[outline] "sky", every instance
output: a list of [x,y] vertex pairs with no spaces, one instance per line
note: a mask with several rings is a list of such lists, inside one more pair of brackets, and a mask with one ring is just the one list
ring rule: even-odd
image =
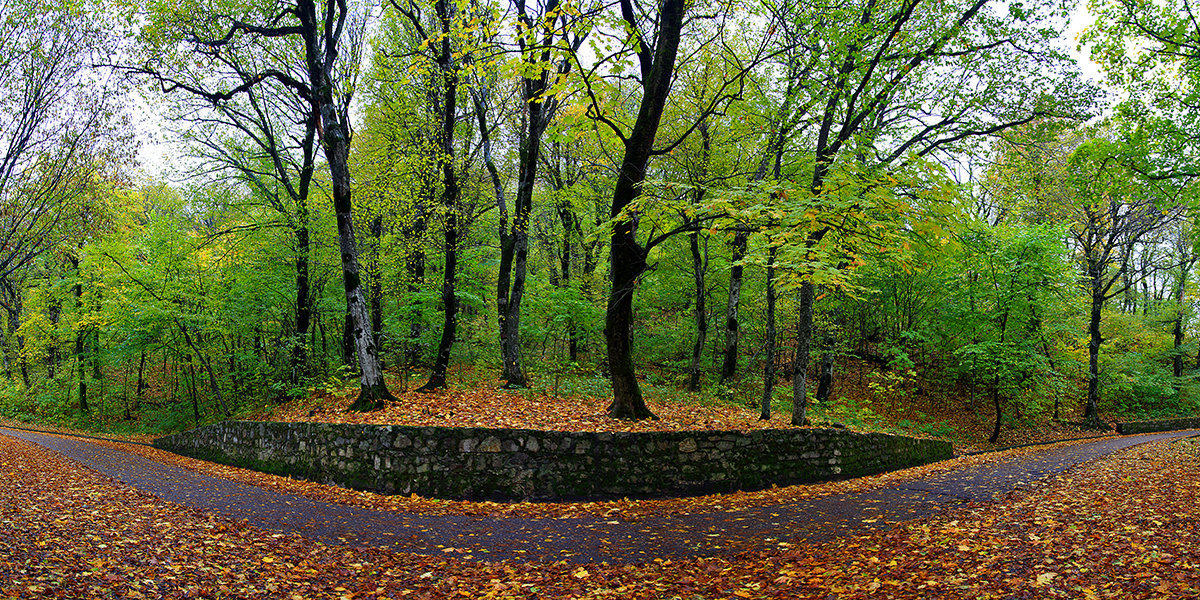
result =
[[1080,0],[1071,14],[1069,29],[1063,34],[1064,41],[1069,42],[1072,55],[1078,62],[1083,74],[1093,80],[1099,82],[1103,79],[1098,65],[1090,60],[1089,51],[1085,48],[1081,50],[1077,49],[1079,34],[1094,21],[1094,17],[1088,12],[1087,7],[1088,0]]

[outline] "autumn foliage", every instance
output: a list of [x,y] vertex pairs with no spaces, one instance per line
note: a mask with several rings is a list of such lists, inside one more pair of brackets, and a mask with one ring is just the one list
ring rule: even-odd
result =
[[956,507],[930,518],[896,524],[888,529],[813,547],[765,541],[759,550],[731,556],[655,561],[630,565],[468,561],[441,551],[427,556],[316,544],[292,534],[269,532],[155,499],[34,445],[0,435],[0,594],[1,598],[530,598],[1183,598],[1200,592],[1194,511],[1200,489],[1200,442],[1190,438],[1135,447],[1075,468],[1060,477],[1026,486],[997,501]]

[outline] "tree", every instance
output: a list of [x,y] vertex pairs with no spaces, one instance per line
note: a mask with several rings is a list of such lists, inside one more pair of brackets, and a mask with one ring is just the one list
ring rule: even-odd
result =
[[436,142],[436,160],[441,176],[440,210],[442,215],[444,261],[441,300],[444,316],[442,330],[429,380],[418,390],[429,391],[445,388],[452,348],[457,335],[459,303],[457,284],[459,245],[462,237],[460,207],[462,190],[456,152],[456,130],[459,117],[458,105],[462,82],[463,52],[459,42],[463,21],[469,18],[457,3],[450,0],[435,0],[431,17],[434,28],[427,30],[426,16],[421,4],[411,1],[402,3],[392,0],[390,5],[404,20],[416,40],[420,40],[415,53],[430,64],[418,66],[429,69],[430,79],[428,96],[429,107],[437,122],[433,137]]
[[[351,137],[349,110],[365,32],[366,7],[337,0],[300,0],[267,7],[228,7],[203,4],[154,3],[148,10],[149,26],[143,32],[148,57],[132,71],[152,78],[164,93],[182,91],[218,104],[243,96],[271,81],[297,95],[319,118],[320,140],[328,166],[337,226],[347,313],[347,330],[358,354],[360,393],[351,410],[374,410],[393,397],[386,387],[364,292],[351,201],[352,184],[348,165]],[[225,60],[230,53],[243,48],[264,48],[274,42],[291,44],[304,57],[300,73],[291,72],[288,64],[241,64]],[[197,62],[220,77],[194,81],[177,75],[178,71]],[[302,122],[310,113],[306,111],[296,116]]]
[[966,231],[961,237],[960,281],[953,285],[953,297],[950,306],[960,310],[956,313],[960,332],[970,332],[970,343],[961,344],[955,351],[964,368],[988,376],[995,418],[989,443],[997,443],[1003,420],[1003,399],[1017,395],[1032,379],[1052,376],[1045,363],[1053,359],[1045,354],[1038,322],[1048,307],[1064,299],[1072,279],[1059,225],[1023,226],[1018,230],[1006,226],[992,227],[986,225]]
[[[710,18],[697,11],[695,19],[687,20],[689,5],[681,0],[665,0],[657,6],[649,7],[630,0],[619,0],[619,15],[611,26],[625,32],[620,49],[609,55],[600,57],[594,66],[586,69],[581,66],[589,102],[588,116],[607,127],[619,140],[621,156],[610,209],[610,271],[611,285],[605,318],[605,337],[613,400],[607,412],[613,418],[636,420],[655,417],[646,406],[636,379],[631,340],[633,333],[633,298],[639,277],[648,269],[647,259],[650,249],[682,230],[671,230],[650,238],[643,244],[638,241],[638,201],[642,196],[650,158],[669,152],[680,144],[710,116],[724,108],[739,93],[745,74],[764,57],[765,49],[761,46],[749,52],[750,57],[744,59],[731,53],[713,53],[712,57],[727,61],[725,75],[699,111],[691,115],[669,142],[655,143],[677,69],[677,60],[686,24],[693,25]],[[631,55],[636,67],[633,76],[637,110],[632,124],[623,124],[621,117],[612,114],[600,98],[597,72],[610,61],[617,69],[611,74],[618,80],[625,78],[622,61]],[[732,18],[727,11],[718,11],[708,32],[690,43],[697,47],[717,46],[725,41],[726,27]],[[581,60],[577,52],[573,60]]]
[[528,381],[520,360],[520,325],[522,298],[525,290],[529,243],[529,223],[538,168],[541,161],[542,138],[561,105],[562,83],[572,64],[563,54],[578,51],[585,38],[584,34],[572,33],[572,8],[560,4],[559,0],[548,0],[531,11],[525,0],[515,0],[516,26],[515,38],[518,46],[521,99],[524,111],[518,149],[518,170],[511,226],[502,199],[500,206],[500,263],[497,290],[502,367],[502,376],[508,387],[525,387]]
[[[253,203],[267,206],[273,214],[270,221],[255,223],[255,227],[282,227],[291,232],[294,251],[295,292],[294,335],[291,340],[290,381],[296,385],[308,372],[306,343],[312,321],[310,199],[316,167],[316,140],[320,116],[311,103],[298,96],[276,81],[268,79],[236,96],[224,99],[190,94],[184,96],[175,108],[174,121],[183,124],[179,136],[189,141],[200,163],[194,176],[222,179],[230,175],[253,191]],[[252,48],[241,56],[236,50],[219,54],[215,57],[225,66],[224,70],[242,76],[263,70],[273,58],[281,65],[301,62],[296,49],[285,46],[270,48],[270,54],[264,58],[263,47]],[[198,72],[185,71],[174,76],[187,79],[189,87],[201,88],[214,76],[209,68]],[[300,78],[294,69],[290,76]]]
[[1080,144],[1068,157],[1066,180],[1073,201],[1063,206],[1070,223],[1070,233],[1075,245],[1089,299],[1088,346],[1088,387],[1084,415],[1085,422],[1099,422],[1099,355],[1103,338],[1101,330],[1103,308],[1108,301],[1135,286],[1141,277],[1133,274],[1134,246],[1146,236],[1179,215],[1178,209],[1170,206],[1176,195],[1169,187],[1139,177],[1130,167],[1131,154],[1140,152],[1138,145],[1097,137]]
[[[1050,47],[1056,30],[1049,24],[1057,11],[1054,2],[994,10],[987,0],[943,2],[925,14],[922,2],[903,0],[828,7],[815,16],[818,44],[825,64],[805,84],[818,105],[813,143],[804,150],[812,155],[812,170],[807,191],[812,200],[803,210],[816,210],[816,219],[798,220],[806,228],[797,243],[798,254],[817,252],[825,237],[840,227],[838,211],[822,216],[823,195],[843,193],[830,179],[842,164],[857,162],[866,174],[899,167],[914,158],[941,154],[970,138],[989,135],[1048,116],[1078,116],[1091,105],[1095,90],[1080,83],[1067,58]],[[814,297],[813,275],[822,269],[834,267],[805,259],[795,264],[800,276],[797,354],[793,366],[793,425],[805,424],[807,402],[807,375],[812,332]]]
[[[104,61],[112,41],[109,26],[93,6],[22,0],[5,4],[5,17],[0,27],[0,101],[0,219],[0,305],[5,309],[8,331],[15,336],[18,347],[24,344],[21,327],[26,270],[47,251],[71,245],[92,228],[99,207],[97,191],[105,181],[120,181],[131,147],[123,116],[114,106],[121,90],[107,81],[103,71],[94,69],[95,63]],[[22,376],[28,384],[28,374],[22,359]]]

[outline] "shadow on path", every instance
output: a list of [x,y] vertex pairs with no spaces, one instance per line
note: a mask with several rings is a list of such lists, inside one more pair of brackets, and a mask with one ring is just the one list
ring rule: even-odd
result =
[[1140,443],[1199,434],[1199,430],[1102,439],[959,469],[865,492],[827,496],[790,503],[732,511],[648,518],[637,521],[608,521],[596,518],[545,518],[454,516],[426,516],[332,504],[193,472],[82,440],[0,428],[0,433],[39,444],[101,473],[165,500],[247,521],[260,528],[294,533],[326,543],[372,546],[424,554],[454,552],[456,556],[486,560],[518,560],[629,563],[671,558],[721,555],[785,544],[817,543],[932,514],[946,507],[970,501],[988,501],[1032,481],[1058,474],[1075,465]]

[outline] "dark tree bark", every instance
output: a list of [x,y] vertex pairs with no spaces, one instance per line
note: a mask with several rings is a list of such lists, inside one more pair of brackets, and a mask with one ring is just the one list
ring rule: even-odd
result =
[[201,416],[196,379],[197,375],[191,355],[187,355],[187,361],[188,369],[190,377],[186,379],[185,383],[192,403],[195,425],[199,427]]
[[843,324],[842,311],[839,307],[833,314],[834,321],[827,330],[823,332],[821,343],[822,349],[822,354],[818,384],[815,400],[819,403],[827,403],[831,394],[834,365],[836,356],[837,331]]
[[334,73],[348,16],[345,4],[326,0],[319,16],[315,0],[298,0],[295,13],[300,22],[300,34],[304,41],[305,61],[309,82],[310,102],[319,115],[322,128],[321,142],[330,171],[330,183],[337,225],[345,296],[359,367],[360,392],[350,410],[367,411],[381,408],[386,400],[395,400],[385,383],[362,286],[357,243],[352,215],[351,189],[352,183],[348,165],[350,142],[348,91],[338,91]]
[[[565,200],[560,202],[557,211],[564,229],[561,247],[559,254],[560,272],[559,284],[565,288],[569,288],[572,282],[572,267],[573,247],[572,240],[580,225],[572,207]],[[568,358],[570,362],[575,363],[579,360],[579,341],[578,326],[573,316],[567,322],[568,334]]]
[[1179,273],[1173,293],[1176,314],[1173,323],[1172,331],[1174,348],[1172,359],[1172,371],[1175,378],[1174,387],[1177,395],[1180,391],[1185,369],[1184,344],[1184,319],[1185,315],[1184,294],[1191,271],[1200,258],[1191,251],[1188,239],[1182,239],[1176,245],[1180,252]]
[[[988,440],[989,443],[995,444],[998,440],[1001,428],[1003,415],[1002,411],[1001,396],[1001,375],[997,372],[993,379],[991,392],[993,401],[995,417],[993,430]],[[1009,312],[1006,308],[1000,315],[998,324],[1000,333],[999,342],[1002,348],[1006,342],[1007,325],[1009,318]]]
[[311,286],[309,268],[311,256],[309,198],[311,183],[315,170],[315,145],[319,113],[310,110],[309,118],[305,120],[305,131],[300,146],[301,158],[298,167],[297,181],[293,184],[278,144],[268,144],[268,153],[272,156],[276,172],[293,202],[294,218],[293,234],[296,245],[295,270],[296,305],[296,334],[292,344],[290,363],[291,382],[298,385],[304,377],[311,374],[308,358],[307,339],[310,335],[312,316]]
[[[87,384],[87,363],[86,340],[89,330],[85,327],[81,327],[76,333],[74,348],[74,357],[76,365],[78,395],[77,396],[80,412],[84,414],[90,413]],[[76,278],[76,282],[71,289],[77,311],[83,311],[82,294],[82,276],[79,270],[80,262],[77,255],[70,253],[67,258],[72,268],[73,273]]]
[[[692,354],[688,390],[694,392],[699,392],[701,383],[701,365],[708,332],[708,320],[706,275],[708,267],[708,252],[707,235],[701,252],[699,222],[690,220],[685,217],[685,227],[694,229],[689,233],[689,248],[691,253],[694,289],[694,312],[697,332]],[[711,138],[707,122],[702,122],[697,130],[701,137],[701,151],[699,172],[695,178],[697,187],[694,193],[694,206],[702,206],[706,193],[710,172]]]
[[[444,314],[442,332],[429,379],[417,391],[431,391],[445,388],[452,348],[457,333],[458,301],[456,286],[459,235],[459,199],[461,192],[454,156],[459,74],[451,42],[451,34],[455,8],[451,0],[438,0],[434,5],[436,16],[442,34],[432,46],[436,46],[435,58],[440,82],[440,126],[438,134],[439,160],[442,177],[441,205],[445,214],[443,220],[443,240],[444,262],[441,298]],[[413,17],[409,17],[417,28],[420,24]]]
[[[638,53],[643,75],[641,83],[643,92],[634,126],[624,141],[624,155],[618,172],[610,213],[613,229],[610,239],[610,255],[612,286],[607,305],[605,335],[610,374],[614,397],[607,413],[613,418],[634,420],[657,417],[646,406],[636,378],[632,354],[633,298],[637,280],[646,270],[647,250],[637,242],[634,217],[627,209],[639,197],[671,85],[686,7],[684,0],[663,0],[660,7],[658,35],[653,49],[646,45],[650,40],[642,39]],[[623,16],[631,27],[637,28],[630,0],[621,0]]]
[[741,262],[745,258],[748,244],[748,233],[744,231],[738,231],[735,235],[732,246],[730,277],[726,307],[725,330],[725,340],[722,354],[723,358],[720,376],[720,383],[726,383],[735,376],[737,368],[740,327],[739,311],[741,291],[743,282],[744,268]]
[[812,283],[806,282],[801,285],[799,293],[799,311],[801,318],[797,325],[796,351],[793,363],[792,381],[793,391],[793,410],[791,418],[791,425],[802,426],[808,424],[807,413],[808,402],[807,393],[807,380],[812,332],[812,316],[814,297],[814,287]]
[[0,328],[0,352],[2,354],[5,376],[8,381],[14,382],[14,373],[12,369],[12,359],[7,332],[7,326]]
[[[506,387],[524,387],[529,383],[521,361],[520,323],[522,302],[526,285],[529,239],[529,221],[532,210],[532,197],[537,178],[543,134],[560,106],[558,97],[549,93],[552,73],[564,76],[569,70],[570,62],[563,61],[556,65],[551,65],[552,51],[557,37],[567,41],[568,11],[560,11],[558,0],[548,0],[540,14],[529,13],[525,0],[514,0],[520,31],[516,36],[522,59],[521,95],[525,113],[518,148],[518,168],[516,192],[510,223],[502,195],[498,190],[497,197],[501,205],[500,240],[500,266],[497,290],[497,307],[499,320],[502,375]],[[580,36],[572,45],[577,50],[582,41]]]
[[24,389],[29,390],[31,386],[28,364],[24,351],[25,345],[25,338],[19,333],[23,308],[22,296],[16,292],[11,282],[0,279],[0,303],[8,314],[7,325],[9,333],[16,341],[16,351],[17,359]]
[[[1083,273],[1090,300],[1088,328],[1088,385],[1083,420],[1097,427],[1102,424],[1099,414],[1099,354],[1103,340],[1101,331],[1102,311],[1106,302],[1125,293],[1128,288],[1138,285],[1140,279],[1127,277],[1129,265],[1133,258],[1131,249],[1134,243],[1172,218],[1172,212],[1162,213],[1149,198],[1121,199],[1111,197],[1106,190],[1097,194],[1097,202],[1080,205],[1077,222],[1070,229],[1082,259]],[[1111,162],[1103,159],[1095,178],[1097,185],[1103,185]]]
[[[701,365],[703,352],[706,342],[708,326],[707,293],[705,279],[708,260],[706,243],[702,254],[699,231],[694,231],[689,234],[689,244],[692,260],[694,291],[695,295],[694,302],[695,306],[694,313],[697,333],[692,352],[688,390],[694,392],[699,392],[701,384]],[[702,196],[704,192],[697,192],[697,196]]]
[[133,405],[133,412],[140,412],[142,404],[145,400],[145,394],[148,388],[145,378],[146,350],[143,348],[140,355],[135,391],[135,397]]
[[1099,400],[1099,354],[1103,339],[1101,333],[1102,307],[1107,299],[1102,287],[1096,284],[1101,283],[1101,278],[1098,272],[1102,268],[1099,264],[1089,265],[1089,272],[1093,273],[1090,297],[1090,305],[1088,327],[1088,379],[1087,394],[1083,421],[1096,424],[1099,420],[1098,404]]
[[[45,361],[46,375],[48,380],[53,380],[56,376],[63,359],[62,354],[56,342],[52,339],[48,345]],[[61,302],[57,299],[52,299],[48,302],[47,311],[47,316],[50,323],[53,328],[57,328],[61,319],[62,309]]]
[[379,260],[381,249],[383,233],[383,222],[382,215],[377,215],[371,220],[370,233],[372,238],[369,287],[371,320],[376,348],[382,350],[382,322],[383,318],[382,299],[382,267]]
[[353,315],[347,310],[343,315],[343,325],[341,329],[341,343],[340,345],[343,363],[347,370],[351,367],[357,365],[357,359],[355,345]]
[[760,420],[769,420],[771,416],[771,407],[776,379],[776,299],[775,262],[777,254],[777,248],[772,243],[768,248],[768,254],[766,268],[766,329],[764,377],[764,385],[760,405]]

